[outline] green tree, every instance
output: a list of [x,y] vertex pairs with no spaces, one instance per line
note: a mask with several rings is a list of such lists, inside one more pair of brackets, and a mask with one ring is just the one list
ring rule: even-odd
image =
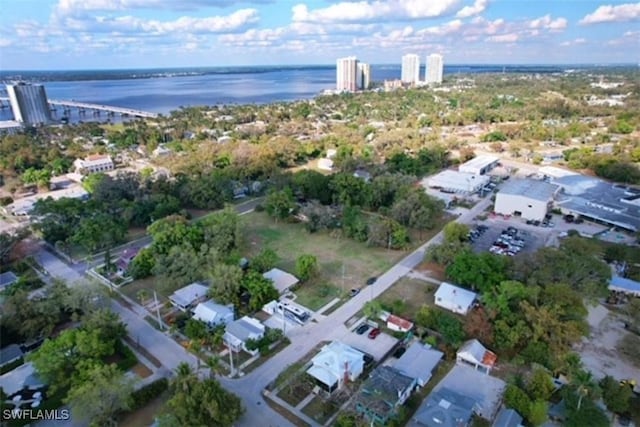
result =
[[533,401],[539,401],[537,400],[548,401],[555,388],[551,376],[543,369],[536,369],[533,374],[527,385],[527,392]]
[[533,400],[529,406],[527,420],[531,425],[535,427],[539,426],[543,424],[547,421],[548,417],[548,413],[549,407],[548,402],[544,400]]
[[628,411],[633,393],[631,387],[621,384],[611,376],[605,376],[600,382],[600,387],[602,391],[602,396],[605,404],[610,411],[618,414],[622,414]]
[[487,253],[476,254],[469,250],[462,250],[455,258],[452,263],[447,267],[446,272],[447,276],[460,285],[468,286],[483,293],[486,293],[506,279],[507,265],[507,258]]
[[504,402],[507,407],[515,410],[520,413],[523,417],[528,418],[530,410],[532,403],[526,392],[514,384],[509,384],[506,389],[504,395]]
[[308,254],[301,254],[296,260],[295,268],[296,274],[300,279],[301,281],[305,282],[314,277],[319,273],[319,268],[317,259],[315,256]]
[[208,335],[208,330],[206,324],[202,321],[191,318],[192,319],[188,319],[185,325],[184,332],[187,337],[192,340],[197,340],[206,338]]
[[173,215],[156,221],[147,228],[148,233],[150,234],[153,240],[152,248],[156,254],[167,254],[172,248],[183,244],[187,244],[193,248],[199,248],[203,241],[202,231],[199,227],[189,225],[188,221],[183,216]]
[[82,186],[88,193],[93,194],[96,190],[96,189],[102,182],[102,181],[108,176],[102,173],[93,173],[85,177],[82,182]]
[[226,304],[230,303],[235,305],[239,303],[240,288],[242,283],[243,273],[242,269],[236,265],[230,265],[221,263],[217,263],[213,268],[211,275],[212,286],[210,287],[209,294],[210,296],[220,303]]
[[446,243],[462,243],[468,241],[469,226],[453,221],[445,225],[443,229],[444,241]]
[[260,274],[251,270],[244,277],[242,283],[243,287],[246,289],[250,296],[249,305],[249,310],[258,310],[270,301],[278,299],[279,294],[271,281],[265,278]]
[[121,242],[126,234],[127,229],[126,224],[116,220],[111,216],[105,213],[100,213],[91,217],[83,218],[79,223],[75,231],[70,240],[74,243],[81,245],[88,251],[92,253],[99,249],[107,248]]
[[224,389],[215,379],[209,378],[201,380],[189,369],[188,365],[180,365],[178,369],[178,373],[171,386],[172,396],[167,403],[168,412],[165,418],[161,419],[160,426],[181,426],[204,427],[213,426],[230,427],[240,418],[244,411],[240,398]]
[[295,203],[290,189],[272,192],[266,197],[264,205],[266,212],[277,220],[287,219],[291,215],[295,208]]
[[257,271],[263,273],[275,267],[275,266],[278,261],[278,257],[275,251],[271,249],[267,248],[263,248],[258,254],[251,259],[251,267]]
[[382,306],[380,302],[376,300],[370,300],[365,303],[363,307],[363,314],[371,319],[376,319],[381,314],[383,310]]
[[87,422],[92,426],[117,426],[117,416],[122,410],[127,410],[130,406],[133,389],[133,380],[128,378],[113,364],[111,365],[98,365],[89,370],[87,374],[87,380],[72,387],[65,401],[70,405],[75,420]]
[[136,280],[150,276],[152,272],[155,265],[155,260],[154,253],[152,248],[142,248],[138,253],[131,262],[128,268],[128,274],[132,276]]

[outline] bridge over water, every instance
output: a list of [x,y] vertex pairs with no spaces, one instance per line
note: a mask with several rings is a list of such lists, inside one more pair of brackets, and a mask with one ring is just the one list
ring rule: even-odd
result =
[[[73,101],[57,100],[48,99],[48,103],[55,108],[55,106],[59,106],[65,109],[69,109],[73,108],[81,111],[88,110],[96,112],[104,111],[105,112],[115,114],[120,114],[124,116],[129,116],[145,118],[157,118],[159,114],[127,108],[104,105]],[[1,102],[9,102],[9,97],[0,97]]]

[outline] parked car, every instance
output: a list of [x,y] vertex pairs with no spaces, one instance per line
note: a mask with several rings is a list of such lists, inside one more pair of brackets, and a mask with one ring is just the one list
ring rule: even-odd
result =
[[398,358],[399,358],[406,352],[406,348],[401,346],[402,347],[398,347],[393,354],[393,357]]
[[359,335],[362,335],[371,327],[367,324],[365,323],[361,325],[354,331]]
[[369,332],[368,337],[371,339],[375,339],[381,332],[382,331],[378,328],[374,328]]
[[366,285],[371,285],[375,284],[376,280],[377,282],[377,277],[371,277],[366,280]]
[[356,288],[352,288],[354,289],[351,289],[349,293],[350,297],[353,297],[357,295],[360,291],[360,290]]

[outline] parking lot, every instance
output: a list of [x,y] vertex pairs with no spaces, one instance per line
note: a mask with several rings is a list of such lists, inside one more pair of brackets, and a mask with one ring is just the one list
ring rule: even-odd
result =
[[359,350],[372,355],[377,362],[382,359],[396,344],[398,340],[395,338],[383,332],[378,335],[375,339],[371,339],[367,336],[371,330],[371,327],[361,335],[357,334],[354,330],[363,323],[360,322],[352,328],[348,329],[344,328],[345,332],[342,336],[337,338],[339,340]]
[[[485,231],[474,235],[472,243],[472,247],[475,252],[485,252],[489,251],[493,253],[514,256],[521,253],[530,253],[545,245],[546,237],[543,233],[534,232],[510,225],[506,225],[503,227],[499,224],[491,224],[488,220],[480,224],[481,228],[477,231],[481,230],[484,225]],[[476,229],[472,228],[472,231]]]

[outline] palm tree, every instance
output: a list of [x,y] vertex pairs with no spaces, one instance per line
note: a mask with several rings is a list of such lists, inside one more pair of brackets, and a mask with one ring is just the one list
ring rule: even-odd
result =
[[586,370],[579,370],[573,378],[573,382],[577,388],[577,392],[579,396],[577,408],[578,412],[581,407],[582,399],[587,396],[594,394],[597,388],[597,384],[594,380],[593,376],[591,372]]
[[215,378],[215,374],[219,371],[221,365],[220,363],[220,359],[218,355],[215,355],[210,357],[206,360],[206,364],[209,369],[209,375],[211,379]]

